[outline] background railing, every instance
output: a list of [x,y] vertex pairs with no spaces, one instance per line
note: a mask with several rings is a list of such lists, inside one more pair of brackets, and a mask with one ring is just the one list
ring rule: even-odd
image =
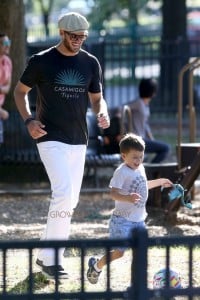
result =
[[[170,42],[152,41],[148,42],[136,40],[136,41],[126,37],[114,39],[94,39],[87,42],[84,47],[99,58],[103,70],[104,84],[104,92],[109,108],[121,107],[138,97],[137,87],[139,82],[142,77],[153,77],[157,79],[159,84],[158,92],[155,98],[151,102],[151,109],[152,115],[150,120],[153,126],[154,136],[159,139],[168,141],[172,145],[173,155],[173,161],[176,161],[175,146],[177,142],[177,131],[178,125],[177,121],[178,107],[178,76],[186,61],[190,61],[192,56],[197,56],[200,52],[200,41],[193,41],[189,43],[186,41]],[[10,118],[4,123],[5,133],[4,131],[5,140],[4,144],[0,147],[0,154],[1,169],[3,162],[12,167],[9,171],[7,167],[1,173],[1,181],[10,180],[16,172],[18,166],[23,165],[27,167],[27,171],[26,178],[31,175],[40,180],[40,173],[43,178],[44,174],[43,169],[39,174],[33,169],[38,170],[41,166],[36,147],[34,141],[30,138],[24,125],[16,109],[10,112]],[[188,117],[188,78],[185,76],[182,83],[183,89],[182,93],[183,95],[182,103],[183,107],[184,133],[184,142],[188,139],[185,135],[187,134],[189,126]],[[193,101],[196,114],[197,124],[199,119],[200,95],[200,73],[198,67],[193,74]],[[59,37],[27,44],[27,56],[56,44],[59,40]],[[32,111],[35,112],[35,90],[33,89],[29,96]],[[16,175],[16,179],[23,179]],[[197,129],[197,140],[199,135]]]
[[[105,239],[56,241],[0,241],[0,259],[2,267],[2,271],[0,274],[0,298],[5,300],[12,299],[76,299],[84,300],[93,299],[118,299],[141,300],[164,299],[170,299],[175,296],[180,300],[182,295],[188,299],[199,299],[200,294],[199,271],[196,267],[197,262],[195,258],[200,245],[200,236],[168,237],[153,237],[149,238],[146,230],[142,229],[133,232],[132,238],[125,240],[111,240]],[[66,291],[59,290],[59,279],[55,277],[55,288],[47,291],[46,286],[43,291],[37,289],[35,274],[33,270],[34,260],[34,251],[40,248],[51,248],[55,249],[55,262],[57,262],[59,248],[64,247],[68,254],[72,249],[76,249],[79,254],[76,258],[77,262],[76,271],[79,275],[80,279],[76,286],[68,287],[65,282]],[[127,266],[126,273],[130,279],[125,290],[119,285],[117,289],[112,290],[112,272],[109,261],[109,251],[115,247],[128,247],[131,251],[130,262],[126,262]],[[105,275],[104,279],[105,283],[99,290],[99,284],[92,290],[86,278],[88,254],[90,250],[107,253],[108,267],[104,269]],[[171,288],[166,275],[166,286],[156,290],[153,286],[153,268],[156,272],[160,270],[159,253],[162,259],[162,268],[170,271],[177,250],[180,254],[180,246],[183,253],[188,253],[188,255],[182,255],[181,264],[177,266],[176,272],[180,274],[181,280],[181,288]],[[16,294],[14,287],[9,287],[10,278],[9,280],[10,268],[16,272],[20,271],[12,265],[17,262],[10,264],[10,256],[6,255],[11,251],[15,254],[17,250],[22,250],[27,253],[26,258],[22,254],[23,265],[26,259],[26,270],[27,278],[26,279],[27,285]],[[152,261],[150,255],[150,251],[158,251],[157,256],[158,260]],[[120,271],[118,268],[115,272],[119,272],[119,276],[115,276],[115,280],[120,280]],[[70,261],[70,254],[66,257]]]
[[[182,67],[193,57],[199,56],[200,52],[200,40],[187,42],[186,40],[174,41],[157,41],[159,40],[144,42],[146,41],[133,40],[125,36],[120,38],[114,39],[110,37],[106,39],[100,39],[98,38],[87,41],[84,47],[92,53],[97,56],[102,66],[104,78],[104,89],[105,97],[108,103],[109,108],[118,107],[137,98],[138,94],[137,90],[139,81],[143,77],[152,77],[156,78],[159,84],[158,92],[151,104],[152,113],[156,112],[163,113],[177,113],[178,85],[178,75]],[[58,42],[59,38],[50,38],[47,40],[27,44],[27,56],[53,45]],[[194,101],[196,106],[200,107],[200,73],[198,68],[194,73]],[[185,87],[184,92],[184,99],[183,104],[188,103],[187,98],[187,84],[182,83]],[[187,109],[185,104],[184,110]]]

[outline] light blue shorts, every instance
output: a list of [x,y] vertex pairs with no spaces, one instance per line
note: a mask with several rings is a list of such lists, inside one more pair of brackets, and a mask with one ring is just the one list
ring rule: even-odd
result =
[[[145,228],[145,223],[144,221],[138,222],[133,222],[126,219],[120,216],[118,216],[112,215],[109,225],[109,230],[110,238],[113,239],[125,239],[130,238],[132,233],[133,229],[140,228]],[[121,251],[124,251],[128,248],[124,247],[117,247],[117,249]]]

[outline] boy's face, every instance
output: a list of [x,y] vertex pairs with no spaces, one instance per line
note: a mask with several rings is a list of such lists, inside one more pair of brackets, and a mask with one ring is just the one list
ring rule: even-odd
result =
[[132,149],[133,150],[131,150],[127,153],[122,153],[121,155],[123,160],[126,165],[132,169],[137,169],[140,165],[141,164],[143,163],[144,155],[144,151],[140,151]]

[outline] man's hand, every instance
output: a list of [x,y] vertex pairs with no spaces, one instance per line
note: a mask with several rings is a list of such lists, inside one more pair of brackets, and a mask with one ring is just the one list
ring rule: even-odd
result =
[[35,120],[31,120],[27,126],[28,131],[30,135],[33,139],[37,139],[47,134],[47,133],[43,128],[46,126],[44,125],[39,121]]
[[110,119],[108,114],[105,114],[101,113],[97,115],[98,126],[101,128],[105,129],[109,127],[110,125]]

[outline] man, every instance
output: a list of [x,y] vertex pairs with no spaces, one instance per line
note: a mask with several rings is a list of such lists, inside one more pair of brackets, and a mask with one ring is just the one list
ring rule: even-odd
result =
[[[65,240],[69,237],[70,231],[71,218],[74,210],[78,202],[83,176],[87,141],[88,141],[88,134],[86,120],[86,115],[89,99],[91,104],[92,109],[96,113],[98,125],[103,129],[109,127],[110,122],[107,109],[107,105],[102,95],[101,70],[98,60],[80,47],[87,38],[89,25],[85,17],[77,13],[72,12],[64,15],[59,19],[58,24],[61,41],[56,45],[31,57],[28,64],[15,88],[14,94],[16,104],[31,137],[36,140],[37,145],[41,159],[47,172],[51,185],[52,193],[52,197],[49,210],[46,228],[42,238],[44,240]],[[62,265],[62,260],[64,249],[60,249],[58,256],[58,265],[55,265],[55,252],[51,249],[40,249],[36,263],[42,268],[43,273],[50,277],[55,277],[56,272],[59,277],[65,278],[67,275]],[[28,93],[35,85],[37,89],[36,116],[33,117],[26,99]]]
[[157,83],[154,79],[150,78],[144,78],[140,81],[138,90],[139,92],[139,99],[131,102],[130,107],[132,114],[133,132],[139,135],[144,139],[145,143],[145,153],[153,154],[153,159],[152,157],[151,163],[160,163],[165,160],[168,155],[170,150],[170,146],[166,143],[162,141],[154,139],[149,122],[150,116],[150,103],[152,99],[155,95],[157,91]]
[[11,44],[9,39],[7,35],[3,33],[0,33],[0,143],[3,143],[3,121],[7,119],[8,119],[9,115],[8,111],[3,108],[5,101],[6,94],[9,92],[11,84],[12,74],[12,62],[8,55],[9,55],[10,45]]

